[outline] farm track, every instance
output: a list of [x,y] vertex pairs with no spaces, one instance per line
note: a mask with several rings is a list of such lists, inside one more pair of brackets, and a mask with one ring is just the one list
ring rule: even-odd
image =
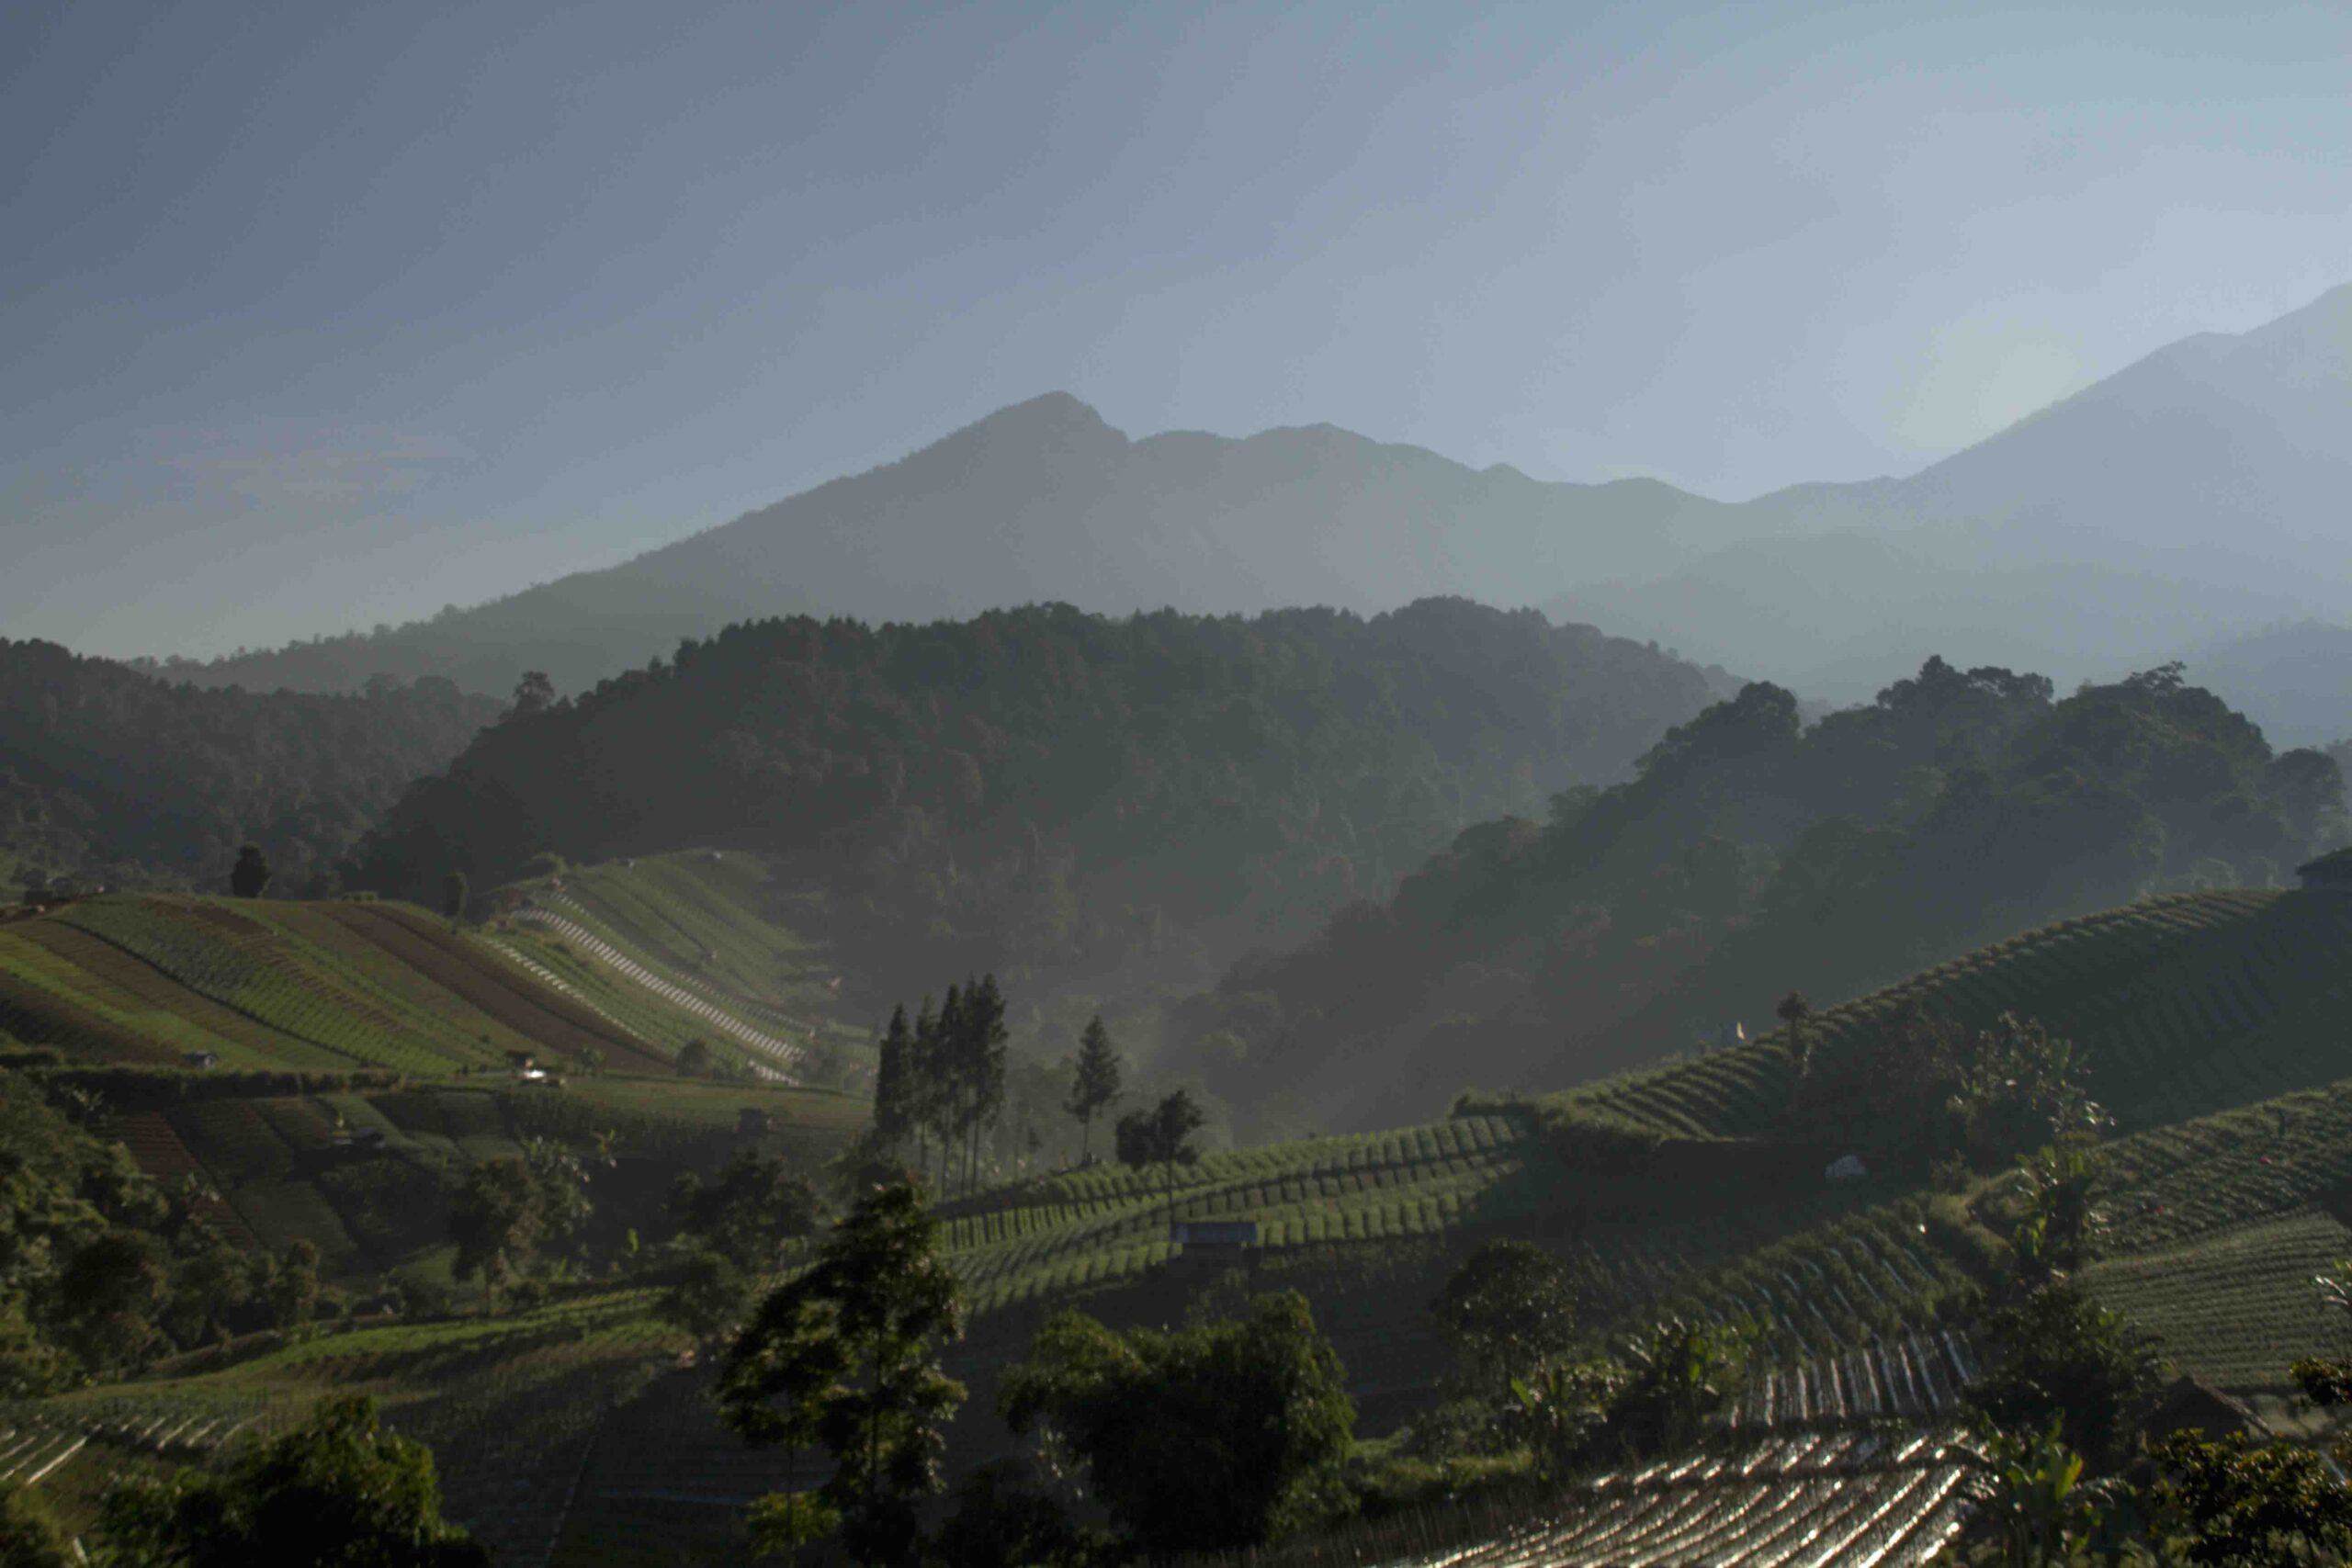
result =
[[545,909],[526,907],[514,916],[515,922],[550,931],[621,976],[712,1025],[738,1042],[772,1058],[775,1066],[787,1074],[798,1066],[805,1053],[803,1046],[763,1032],[727,1012],[710,998],[653,971],[573,920]]

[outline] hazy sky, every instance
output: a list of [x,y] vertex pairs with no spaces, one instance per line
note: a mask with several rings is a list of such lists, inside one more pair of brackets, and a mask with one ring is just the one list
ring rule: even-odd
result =
[[1799,481],[1908,471],[2183,334],[2254,326],[2352,276],[2352,6],[987,6],[311,4],[7,7],[0,31],[0,631],[111,653],[212,652],[432,612],[621,558],[920,445],[1011,400],[1067,388],[1133,434],[1325,422],[1552,479],[1647,473],[1725,499]]

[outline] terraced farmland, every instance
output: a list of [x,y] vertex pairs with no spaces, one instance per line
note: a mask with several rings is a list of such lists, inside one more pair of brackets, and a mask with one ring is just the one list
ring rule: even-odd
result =
[[1555,1176],[1544,1145],[1520,1121],[1481,1116],[1382,1134],[1362,1134],[1216,1155],[1177,1171],[1171,1187],[1165,1173],[1102,1166],[946,1206],[946,1244],[956,1268],[981,1311],[1046,1296],[1131,1281],[1172,1254],[1167,1229],[1174,1220],[1250,1219],[1259,1224],[1261,1247],[1270,1252],[1345,1243],[1377,1243],[1435,1235],[1473,1222],[1495,1222],[1533,1212]]
[[419,911],[394,905],[239,901],[169,896],[114,897],[80,901],[41,919],[0,929],[0,1025],[28,1043],[51,1046],[74,1057],[174,1066],[188,1052],[210,1052],[226,1067],[323,1070],[377,1066],[426,1077],[503,1065],[509,1051],[585,1058],[625,1070],[667,1070],[662,1052]]
[[1971,1499],[1978,1461],[1953,1433],[1850,1432],[1777,1438],[1738,1451],[1704,1453],[1601,1475],[1577,1485],[1555,1504],[1489,1523],[1452,1509],[1372,1526],[1250,1556],[1252,1565],[1381,1568],[1699,1568],[1736,1562],[1750,1568],[1903,1568],[1929,1562],[1960,1534]]
[[709,1043],[711,1028],[761,1055],[774,1054],[767,1041],[781,1039],[797,1048],[816,1038],[856,1048],[866,1044],[865,1029],[847,1026],[840,1018],[835,973],[823,952],[797,928],[821,927],[822,914],[811,897],[793,895],[772,882],[758,857],[747,853],[695,851],[616,861],[514,885],[494,896],[502,906],[517,904],[513,926],[549,932],[608,965],[626,964],[636,984],[652,987],[702,1019]]
[[676,1337],[648,1315],[650,1292],[616,1290],[493,1319],[365,1327],[312,1339],[209,1376],[128,1385],[42,1402],[34,1408],[52,1450],[79,1438],[132,1450],[159,1448],[150,1438],[166,1438],[175,1457],[215,1444],[235,1431],[282,1429],[326,1394],[358,1391],[377,1396],[393,1427],[434,1445],[448,1514],[476,1530],[501,1562],[544,1563],[590,1446],[607,1414],[644,1388],[676,1356]]
[[2302,1213],[2228,1230],[2185,1246],[2110,1258],[2085,1270],[2082,1282],[2108,1304],[2154,1334],[2177,1370],[2234,1391],[2278,1390],[2292,1384],[2287,1369],[2301,1357],[2352,1357],[2352,1325],[2340,1311],[2326,1306],[2312,1280],[2338,1258],[2352,1258],[2352,1231],[2324,1213]]
[[[2155,1125],[2335,1081],[2352,1070],[2341,1021],[2352,1001],[2352,899],[2297,892],[2233,891],[2163,897],[2038,930],[1950,961],[1882,990],[1826,1010],[1807,1025],[1817,1061],[1832,1068],[1883,1035],[1914,1002],[1975,1026],[2007,1010],[2036,1018],[2083,1050],[2096,1094],[2128,1128]],[[1794,1068],[1777,1033],[1735,1049],[1621,1077],[1547,1097],[1538,1103],[1561,1122],[1589,1121],[1670,1136],[1750,1136],[1788,1132]],[[1831,1102],[1808,1111],[1809,1127],[1831,1130],[1862,1112]]]

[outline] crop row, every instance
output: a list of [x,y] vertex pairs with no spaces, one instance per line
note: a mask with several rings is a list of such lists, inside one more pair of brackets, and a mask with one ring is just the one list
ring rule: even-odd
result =
[[196,993],[292,1038],[349,1061],[413,1071],[447,1070],[459,1062],[485,1055],[445,1017],[393,1003],[352,978],[333,954],[251,922],[252,939],[235,940],[196,900],[100,899],[69,907],[56,918],[112,945]]
[[1245,1180],[1317,1179],[1336,1175],[1456,1159],[1475,1160],[1522,1146],[1530,1136],[1522,1122],[1499,1115],[1466,1117],[1396,1130],[1323,1138],[1212,1154],[1171,1172],[1159,1167],[1138,1168],[1105,1162],[1078,1171],[1060,1173],[944,1205],[943,1215],[952,1219],[1002,1207],[1076,1207],[1164,1197],[1172,1179],[1177,1195]]
[[1968,1498],[1973,1459],[1949,1439],[1858,1433],[1777,1439],[1739,1454],[1708,1456],[1600,1478],[1572,1490],[1552,1517],[1472,1549],[1411,1560],[1410,1568],[1565,1568],[1577,1564],[1660,1564],[1738,1562],[1775,1568],[1838,1568],[1924,1563],[1959,1533]]
[[2229,1389],[2283,1388],[2293,1361],[2309,1356],[2352,1356],[2352,1325],[2339,1310],[2327,1306],[2312,1281],[2340,1258],[2352,1257],[2352,1233],[2327,1214],[2303,1212],[2208,1236],[2186,1246],[2105,1260],[2085,1270],[2081,1280],[2102,1302],[2157,1337],[2161,1351],[2177,1368]]

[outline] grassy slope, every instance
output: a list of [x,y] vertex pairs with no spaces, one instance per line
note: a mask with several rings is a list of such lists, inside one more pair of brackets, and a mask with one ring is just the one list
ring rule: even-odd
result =
[[428,1077],[504,1066],[507,1052],[593,1060],[616,1070],[665,1071],[668,1057],[657,1047],[419,909],[393,904],[260,902],[175,896],[115,896],[76,902],[43,918],[0,926],[0,1026],[28,1043],[54,1047],[71,1059],[173,1066],[189,1051],[212,1051],[224,1067],[330,1071],[375,1066]]
[[[516,915],[496,921],[490,939],[673,1048],[698,1037],[726,1060],[745,1055],[730,1031],[671,1005],[577,948],[540,917],[575,926],[742,1027],[798,1043],[818,1041],[855,1052],[871,1045],[865,1029],[844,1020],[827,953],[802,932],[821,924],[822,909],[773,884],[756,856],[695,850],[616,861],[510,885],[492,895],[495,903],[520,907]],[[657,1017],[641,1013],[651,1003],[660,1003]]]

